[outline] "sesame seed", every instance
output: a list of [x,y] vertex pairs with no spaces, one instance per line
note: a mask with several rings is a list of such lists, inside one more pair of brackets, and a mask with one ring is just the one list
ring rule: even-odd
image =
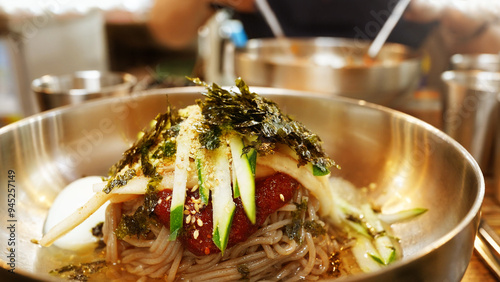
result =
[[195,202],[194,207],[197,213],[198,211],[199,213],[199,205],[200,204],[196,203]]
[[199,187],[200,186],[196,185],[192,187],[191,192],[195,192]]
[[191,214],[188,214],[186,218],[186,224],[189,224],[191,221]]
[[199,235],[199,231],[197,230],[195,230],[193,234],[193,238],[196,239],[197,239]]
[[183,214],[186,215],[190,214],[190,211],[189,210],[185,210],[184,209]]
[[203,225],[203,221],[199,218],[198,217],[197,222],[198,226],[202,227]]
[[196,214],[196,210],[191,210],[191,214],[194,214],[192,215]]
[[284,202],[285,200],[284,196],[282,195],[284,194],[280,194],[279,196],[282,201]]
[[196,218],[197,217],[193,216],[191,218],[191,224],[194,224],[196,220]]

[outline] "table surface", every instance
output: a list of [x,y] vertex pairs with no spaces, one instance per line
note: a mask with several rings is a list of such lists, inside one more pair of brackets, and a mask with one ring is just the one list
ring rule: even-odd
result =
[[[500,206],[499,202],[495,198],[495,194],[492,183],[491,179],[486,179],[486,190],[485,197],[482,208],[482,216],[493,229],[500,235]],[[462,280],[462,281],[466,282],[479,281],[483,282],[492,281],[498,281],[496,278],[484,263],[478,253],[474,250],[470,263]]]

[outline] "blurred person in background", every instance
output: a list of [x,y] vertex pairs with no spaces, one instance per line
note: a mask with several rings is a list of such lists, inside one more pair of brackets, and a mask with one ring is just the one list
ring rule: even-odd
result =
[[446,1],[416,0],[412,0],[411,4],[405,15],[405,19],[417,22],[429,22],[437,19],[440,23],[438,31],[438,36],[442,38],[446,49],[450,54],[463,53],[500,53],[500,1],[494,0],[480,0],[472,1],[450,0]]
[[[448,51],[452,53],[496,53],[500,51],[500,1],[492,0],[465,1],[457,0],[441,1],[412,0],[403,17],[398,23],[387,41],[399,43],[415,48],[419,48],[433,29],[438,28]],[[289,37],[315,37],[320,36],[353,38],[370,40],[375,37],[396,4],[397,0],[268,0],[269,4],[283,28],[284,34]],[[201,0],[156,0],[149,23],[152,33],[159,42],[171,48],[182,48],[193,42],[197,35],[198,30],[221,6],[234,10],[234,18],[241,21],[249,38],[273,37],[271,30],[257,9],[253,0],[217,0],[213,1]]]

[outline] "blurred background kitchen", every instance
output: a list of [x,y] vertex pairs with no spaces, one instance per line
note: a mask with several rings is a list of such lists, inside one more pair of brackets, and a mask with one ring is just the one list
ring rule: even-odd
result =
[[[199,76],[208,81],[231,85],[235,76],[245,72],[236,63],[235,50],[248,44],[247,39],[266,28],[265,37],[274,36],[267,25],[242,25],[248,17],[266,18],[262,15],[262,7],[257,7],[253,1],[239,0],[220,1],[118,0],[94,0],[90,1],[56,0],[43,1],[29,0],[0,0],[0,126],[41,111],[31,87],[32,81],[46,74],[61,75],[83,70],[126,72],[136,77],[138,82],[136,89],[159,87],[183,86],[187,84],[185,76]],[[452,68],[451,58],[455,54],[497,54],[500,50],[500,2],[495,0],[466,1],[456,0],[439,1],[413,0],[396,25],[395,32],[404,24],[417,23],[425,27],[423,34],[407,32],[398,38],[393,32],[388,41],[407,44],[412,53],[418,54],[418,73],[411,73],[411,85],[406,88],[404,93],[380,103],[415,115],[437,126],[441,126],[442,120],[439,115],[445,85],[441,78],[443,72]],[[331,15],[338,22],[346,21],[344,28],[352,31],[337,37],[349,37],[359,40],[373,40],[394,8],[397,1],[378,1],[378,7],[365,12],[365,24],[352,23],[335,13]],[[296,88],[283,82],[279,83],[270,80],[260,81],[242,77],[254,85],[273,86]],[[300,33],[290,33],[286,18],[277,14],[286,36],[305,36]],[[341,1],[323,1],[327,8],[339,10],[346,4]],[[272,10],[284,4],[278,0],[268,0]],[[493,67],[499,67],[498,58],[492,55]],[[316,14],[304,12],[306,17],[314,18]],[[362,1],[348,1],[357,5],[364,5]],[[370,85],[371,81],[350,83]],[[345,57],[340,64],[347,64],[350,59]],[[386,85],[395,77],[386,77]],[[298,90],[311,90],[325,93],[320,89],[302,89]]]

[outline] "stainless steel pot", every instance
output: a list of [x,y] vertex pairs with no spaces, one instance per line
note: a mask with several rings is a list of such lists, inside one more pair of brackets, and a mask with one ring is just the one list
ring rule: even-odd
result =
[[247,47],[235,50],[234,59],[234,71],[236,75],[244,78],[250,85],[274,87],[319,92],[329,96],[336,95],[365,100],[384,105],[390,105],[398,98],[415,90],[420,80],[420,56],[416,53],[403,45],[392,43],[388,43],[383,46],[375,62],[371,61],[366,54],[371,42],[353,39],[329,38],[300,38],[279,40],[273,39],[255,39],[249,40]]
[[[356,275],[341,281],[460,281],[468,265],[479,220],[479,212],[485,189],[481,170],[470,154],[455,141],[437,129],[408,115],[362,101],[336,97],[323,97],[286,90],[256,87],[250,90],[267,95],[279,104],[285,112],[295,117],[321,136],[327,151],[343,168],[333,172],[337,176],[342,177],[359,187],[376,187],[370,194],[371,199],[386,211],[419,207],[429,208],[428,212],[413,220],[392,225],[396,236],[400,238],[404,257],[399,261],[378,272]],[[11,233],[6,227],[9,219],[16,219],[16,277],[28,277],[45,280],[54,279],[46,273],[49,269],[65,265],[56,257],[48,256],[46,251],[29,241],[41,237],[45,217],[53,199],[66,184],[84,175],[103,175],[136,138],[137,134],[157,113],[166,110],[167,98],[177,109],[193,103],[203,89],[195,87],[154,90],[139,96],[100,99],[77,106],[64,107],[33,116],[0,129],[0,183],[7,189],[9,170],[15,173],[16,198],[15,217],[9,218],[6,191],[0,192],[0,215],[3,226],[0,230],[0,249],[6,250]],[[3,273],[10,265],[3,263]],[[7,260],[5,255],[0,260]]]
[[32,89],[35,93],[41,111],[44,111],[66,105],[75,104],[79,104],[89,100],[104,97],[113,97],[129,95],[137,82],[137,78],[129,73],[115,72],[103,72],[96,70],[87,70],[83,71],[78,71],[71,74],[61,75],[45,75],[34,80],[31,85]]

